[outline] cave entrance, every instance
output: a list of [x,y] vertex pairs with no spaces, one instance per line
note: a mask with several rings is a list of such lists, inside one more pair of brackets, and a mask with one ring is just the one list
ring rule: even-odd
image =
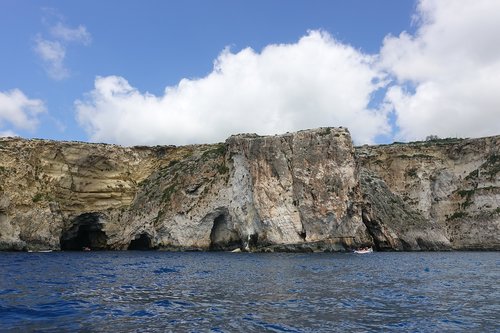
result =
[[108,237],[102,229],[102,224],[100,221],[100,215],[96,213],[85,213],[75,218],[71,228],[63,233],[60,240],[61,250],[73,251],[92,250],[104,250],[108,249],[107,243]]
[[151,244],[152,244],[150,236],[145,233],[142,233],[130,242],[129,246],[128,246],[127,250],[137,250],[141,251],[152,250],[153,248]]
[[220,214],[214,219],[214,223],[211,231],[210,238],[210,250],[215,251],[230,251],[242,247],[242,242],[237,232],[229,227],[229,223],[228,218],[226,214]]

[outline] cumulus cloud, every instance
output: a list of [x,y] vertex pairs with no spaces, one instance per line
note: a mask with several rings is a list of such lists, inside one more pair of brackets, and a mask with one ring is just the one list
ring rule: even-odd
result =
[[16,133],[11,129],[4,129],[5,126],[12,126],[16,129],[25,130],[35,130],[38,124],[38,115],[46,111],[43,101],[36,99],[30,99],[21,91],[17,89],[8,91],[0,92],[0,136],[12,136]]
[[385,39],[380,55],[382,67],[392,74],[397,83],[387,90],[386,101],[396,113],[399,138],[405,140],[421,139],[430,134],[446,137],[451,136],[469,136],[473,137],[500,134],[500,33],[500,21],[497,16],[500,11],[500,2],[487,0],[464,1],[458,0],[421,0],[418,4],[416,17],[417,29],[413,35],[403,31],[398,37],[390,36]]
[[261,134],[270,134],[322,126],[348,126],[357,142],[372,142],[375,136],[388,131],[387,116],[385,112],[368,108],[370,95],[383,86],[384,75],[373,66],[375,59],[335,40],[325,32],[311,31],[296,43],[290,44],[269,45],[259,53],[249,48],[234,53],[226,49],[216,58],[213,71],[205,77],[197,79],[183,79],[175,86],[166,88],[164,94],[159,96],[137,90],[126,79],[117,76],[97,77],[94,89],[83,99],[75,102],[79,122],[87,131],[93,141],[114,142],[127,145],[138,144],[181,144],[220,141],[235,133],[254,132]]
[[[471,137],[500,134],[500,38],[499,1],[489,0],[464,1],[460,0],[420,0],[416,8],[414,33],[403,32],[398,36],[387,36],[378,55],[367,55],[334,39],[325,32],[312,31],[295,43],[269,45],[260,52],[247,48],[235,53],[226,48],[215,61],[213,72],[202,78],[181,80],[177,85],[166,88],[164,94],[155,95],[139,91],[124,78],[118,76],[98,77],[93,90],[75,104],[79,123],[84,126],[92,140],[131,144],[179,144],[221,141],[232,133],[251,132],[270,134],[321,126],[345,126],[349,128],[356,143],[372,143],[376,136],[391,133],[398,140],[419,140],[429,135]],[[380,89],[385,98],[381,106],[373,96]],[[395,123],[388,123],[389,112],[394,112]]]
[[[51,38],[45,38],[40,34],[36,35],[34,48],[35,52],[40,58],[49,77],[55,80],[62,80],[67,78],[70,76],[70,72],[64,62],[65,61],[67,45],[70,43],[82,44],[86,46],[90,45],[92,39],[90,34],[84,25],[80,25],[76,28],[71,28],[67,26],[60,21],[49,27],[49,31]],[[47,20],[43,19],[45,23]]]

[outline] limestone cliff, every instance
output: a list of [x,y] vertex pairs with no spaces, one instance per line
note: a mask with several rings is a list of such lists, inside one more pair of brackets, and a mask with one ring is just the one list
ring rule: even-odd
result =
[[[357,156],[361,169],[365,176],[360,179],[367,200],[373,202],[377,199],[394,200],[402,200],[395,206],[404,207],[406,213],[412,214],[417,217],[412,219],[396,214],[397,218],[416,221],[423,219],[428,226],[420,230],[433,230],[434,236],[440,235],[446,237],[454,249],[500,249],[500,136],[475,139],[449,139],[401,144],[357,147]],[[389,205],[380,203],[372,213],[366,212],[366,220],[379,217],[384,224],[390,220],[383,215]],[[378,190],[386,187],[390,195],[377,195],[370,186],[369,180],[384,183]],[[421,242],[432,241],[435,245],[438,240],[421,236]],[[401,235],[404,227],[394,227],[394,233]]]
[[[130,208],[121,219],[125,225],[132,226],[130,234],[146,233],[154,239],[156,247],[172,249],[209,249],[230,250],[238,248],[253,250],[270,250],[292,248],[334,250],[341,250],[352,245],[372,243],[361,217],[360,195],[353,150],[349,134],[346,130],[323,129],[316,131],[307,131],[277,136],[261,137],[254,135],[239,135],[229,138],[226,143],[200,149],[180,160],[173,160],[163,168],[152,173],[138,193]],[[120,245],[117,239],[117,248],[127,246],[127,240]],[[118,239],[128,240],[131,235],[122,235]]]
[[114,145],[0,138],[0,250],[35,250],[46,249],[81,250],[83,246],[95,249],[113,249],[230,250],[238,248],[255,251],[336,251],[371,245],[379,249],[410,250],[431,250],[452,248],[499,249],[499,241],[498,138],[445,142],[353,148],[348,130],[341,128],[323,128],[275,136],[239,135],[230,137],[225,143],[210,145],[139,147],[122,147]]

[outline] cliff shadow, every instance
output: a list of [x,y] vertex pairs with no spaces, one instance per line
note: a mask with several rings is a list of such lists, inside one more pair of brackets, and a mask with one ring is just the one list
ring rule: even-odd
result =
[[224,211],[216,215],[213,221],[213,226],[211,230],[210,237],[210,245],[209,249],[212,251],[229,251],[243,247],[242,246],[242,241],[238,233],[234,229],[230,228],[230,220],[228,212]]
[[141,251],[154,250],[154,248],[152,245],[152,241],[150,236],[146,233],[140,233],[142,234],[136,236],[135,239],[131,240],[131,241],[127,249],[128,250],[136,250]]
[[102,229],[103,225],[100,221],[101,217],[99,213],[85,213],[76,217],[73,221],[70,228],[62,233],[60,241],[61,250],[73,251],[92,250],[104,250],[109,249],[107,242],[108,238],[106,234]]

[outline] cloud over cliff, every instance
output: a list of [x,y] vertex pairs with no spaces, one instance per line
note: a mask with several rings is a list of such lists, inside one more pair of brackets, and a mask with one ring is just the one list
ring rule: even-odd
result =
[[312,31],[293,44],[269,45],[260,52],[247,48],[235,53],[226,48],[215,61],[213,71],[203,78],[182,80],[175,86],[166,88],[162,97],[137,90],[123,78],[118,76],[98,77],[95,82],[95,88],[82,100],[76,102],[79,123],[86,128],[92,140],[114,142],[125,144],[144,144],[169,143],[178,144],[220,141],[235,133],[254,132],[261,134],[270,134],[322,126],[347,126],[359,142],[371,142],[377,134],[387,132],[388,125],[385,113],[368,107],[370,96],[379,88],[384,75],[373,66],[375,59],[335,40],[326,32]]
[[[0,92],[0,136],[13,136],[17,134],[10,128],[25,130],[34,130],[38,124],[38,115],[46,111],[44,102],[38,99],[30,99],[21,91],[17,89],[8,91]],[[6,124],[9,128],[5,128]]]
[[415,34],[402,33],[396,37],[390,36],[385,39],[381,52],[381,63],[385,70],[392,74],[398,83],[388,89],[386,100],[395,112],[399,131],[396,136],[404,140],[420,139],[430,134],[436,134],[443,137],[452,136],[486,136],[500,133],[500,38],[499,1],[479,0],[475,1],[445,0],[435,1],[423,0],[419,2],[415,19],[418,26]]
[[[499,2],[486,0],[469,1],[453,0],[420,0],[414,18],[415,32],[386,37],[378,55],[368,55],[331,37],[327,32],[311,31],[295,43],[269,45],[259,52],[249,48],[234,52],[229,49],[223,50],[214,63],[213,71],[203,78],[182,79],[177,85],[169,87],[159,96],[137,90],[125,78],[118,76],[97,77],[93,90],[75,104],[79,124],[85,128],[91,140],[129,144],[179,144],[222,141],[232,133],[251,132],[270,134],[322,126],[344,126],[349,128],[356,143],[372,143],[378,135],[390,134],[397,140],[424,139],[427,135],[473,137],[498,134],[500,130],[500,39]],[[382,104],[375,96],[384,96]]]

